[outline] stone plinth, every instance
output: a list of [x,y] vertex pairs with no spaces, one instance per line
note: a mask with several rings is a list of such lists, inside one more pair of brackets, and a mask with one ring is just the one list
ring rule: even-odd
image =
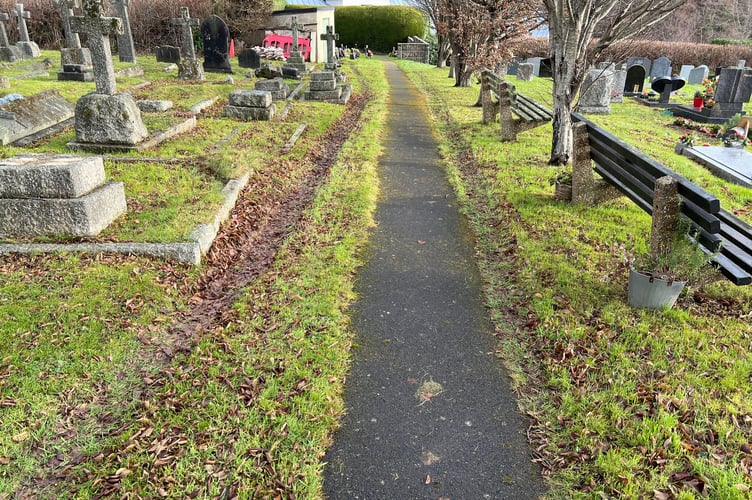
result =
[[25,154],[0,161],[0,237],[72,236],[76,237],[95,236],[126,210],[126,204],[123,184],[118,182],[106,183],[102,157],[81,157],[70,155]]
[[142,121],[140,110],[134,98],[129,94],[124,93],[111,95],[91,93],[81,97],[76,104],[75,119],[76,143],[84,143],[136,145],[148,136],[148,132]]
[[24,41],[20,41],[16,43],[16,46],[26,57],[33,58],[41,56],[41,52],[38,46],[35,42],[31,41],[26,42]]
[[88,48],[63,48],[61,51],[61,63],[63,67],[70,64],[75,65],[81,65],[87,68],[92,68],[92,63],[91,54]]
[[16,62],[24,59],[24,55],[22,51],[18,47],[14,46],[6,46],[4,47],[0,47],[0,62]]
[[65,64],[62,71],[57,73],[57,79],[60,81],[94,81],[94,74],[90,67],[78,64]]
[[348,101],[352,91],[351,85],[341,84],[337,83],[335,71],[322,71],[320,72],[314,72],[310,74],[310,83],[309,88],[304,94],[304,99],[312,101],[331,102],[343,104]]
[[280,78],[276,78],[271,80],[260,80],[255,82],[255,89],[261,91],[267,91],[271,93],[273,100],[282,100],[286,99],[290,92],[289,86]]
[[225,115],[229,117],[245,120],[263,120],[265,121],[273,119],[276,112],[276,108],[272,97],[271,92],[258,90],[234,90],[229,97],[229,103],[225,110]]

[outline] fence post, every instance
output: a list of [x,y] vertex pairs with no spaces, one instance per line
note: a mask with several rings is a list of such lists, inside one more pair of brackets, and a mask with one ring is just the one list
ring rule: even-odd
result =
[[670,176],[663,176],[656,180],[654,189],[652,221],[650,241],[650,254],[655,258],[670,252],[674,241],[680,218],[680,207],[681,199],[678,194],[677,180]]

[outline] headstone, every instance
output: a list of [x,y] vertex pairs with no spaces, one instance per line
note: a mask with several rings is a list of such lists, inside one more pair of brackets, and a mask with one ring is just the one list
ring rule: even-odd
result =
[[136,59],[134,43],[131,31],[128,10],[130,0],[109,0],[115,9],[116,15],[121,21],[122,27],[122,31],[117,34],[118,57],[121,62],[135,63]]
[[661,78],[671,78],[672,72],[671,61],[667,57],[663,56],[653,61],[652,68],[650,73],[650,77],[651,81]]
[[234,118],[246,120],[271,120],[275,116],[276,108],[271,93],[267,91],[255,90],[234,90],[229,97],[229,103],[225,110],[225,115]]
[[0,161],[0,237],[70,236],[75,237],[95,236],[127,210],[123,184],[119,182],[106,182],[102,157],[82,157],[70,155],[35,154],[22,154]]
[[283,76],[281,69],[278,67],[266,63],[261,65],[261,67],[253,72],[257,78],[271,79],[278,78],[282,78]]
[[307,70],[307,66],[303,57],[299,49],[299,30],[303,28],[303,26],[297,22],[297,16],[292,16],[291,21],[290,28],[292,32],[292,46],[289,55],[285,64],[290,67],[296,69],[301,73],[305,73]]
[[336,68],[336,63],[334,47],[335,49],[335,41],[339,39],[339,33],[334,33],[332,24],[326,27],[326,33],[321,35],[320,36],[321,40],[325,40],[327,47],[327,61],[325,67],[330,70]]
[[180,26],[181,32],[182,60],[179,56],[177,61],[169,61],[178,63],[179,71],[178,78],[186,80],[204,80],[205,76],[197,58],[195,52],[192,27],[198,25],[198,20],[190,18],[188,7],[180,7],[180,18],[175,18],[171,20],[172,24]]
[[26,19],[29,19],[31,16],[29,12],[24,10],[24,5],[19,3],[15,5],[15,10],[12,11],[12,16],[17,18],[19,31],[20,40],[15,44],[27,57],[39,57],[41,54],[40,50],[36,43],[30,40],[26,23]]
[[298,80],[301,79],[300,72],[298,68],[289,66],[286,64],[281,67],[282,74],[284,78],[294,79]]
[[613,71],[615,71],[615,63],[606,61],[607,62],[601,62],[596,65],[597,70],[598,69],[605,69]]
[[5,62],[16,62],[24,58],[24,54],[17,46],[9,44],[5,23],[9,21],[10,17],[7,13],[0,13],[0,61]]
[[281,77],[269,80],[257,80],[255,83],[255,90],[270,92],[273,100],[282,100],[286,99],[290,92],[289,86],[284,81]]
[[322,71],[320,72],[314,72],[310,74],[310,78],[309,89],[304,94],[304,100],[330,102],[344,104],[349,100],[352,90],[351,85],[343,84],[338,84],[335,71]]
[[553,78],[553,67],[551,58],[545,58],[540,61],[538,76],[540,77]]
[[261,66],[261,58],[260,54],[253,49],[245,49],[238,53],[238,62],[239,66],[244,68],[259,69]]
[[531,73],[535,76],[539,76],[540,72],[540,68],[541,62],[544,59],[541,57],[533,57],[525,60],[525,63],[530,64],[533,66],[533,73]]
[[627,59],[626,67],[628,71],[632,66],[637,65],[642,66],[644,69],[646,79],[651,72],[652,64],[651,59],[644,57],[631,57]]
[[725,116],[730,117],[737,113],[742,112],[744,104],[748,103],[752,94],[752,69],[748,68],[741,68],[731,67],[721,69],[715,93],[715,99],[716,103],[713,109],[718,108],[717,112],[721,112]]
[[626,79],[626,71],[622,70],[615,70],[614,75],[612,88],[611,95],[611,103],[623,103],[623,98],[624,90]]
[[58,80],[65,81],[92,81],[93,79],[91,54],[88,48],[82,48],[79,35],[71,29],[69,20],[73,15],[73,7],[77,5],[77,0],[55,0],[55,6],[60,10],[66,42],[66,47],[61,49],[61,61],[62,71],[58,73]]
[[120,18],[103,17],[101,0],[84,0],[83,5],[84,16],[71,18],[71,26],[73,30],[87,35],[88,45],[92,54],[96,91],[81,97],[76,104],[75,120],[76,142],[80,144],[121,144],[130,145],[137,144],[149,135],[141,119],[140,111],[133,97],[126,93],[117,93],[112,57],[110,50],[109,36],[122,31]]
[[638,94],[643,91],[646,75],[645,67],[639,64],[636,64],[631,66],[627,69],[625,81],[624,92],[626,94]]
[[737,63],[736,67],[739,68],[745,68],[746,66],[746,60],[738,60]]
[[611,95],[614,79],[614,72],[606,69],[591,69],[586,76],[582,86],[582,92],[578,104],[579,111],[586,114],[610,114],[610,109]]
[[509,62],[507,66],[506,74],[509,75],[516,75],[517,73],[518,67],[521,62],[523,62],[523,59],[519,57],[515,56]]
[[687,77],[687,83],[692,84],[701,84],[704,80],[708,78],[709,72],[709,68],[705,65],[701,65],[691,69]]
[[229,47],[230,33],[227,24],[219,17],[215,15],[211,15],[202,22],[200,29],[203,41],[204,57],[203,69],[208,72],[223,73],[233,73],[229,58]]
[[181,51],[179,47],[165,45],[155,47],[155,54],[157,62],[166,63],[171,63],[176,64],[180,62],[181,58]]
[[535,68],[533,64],[525,62],[518,65],[517,73],[516,75],[518,80],[527,81],[532,81],[534,74],[534,70]]
[[660,94],[659,102],[664,104],[669,102],[671,93],[680,89],[683,88],[686,82],[684,79],[677,77],[665,77],[663,78],[657,78],[652,81],[651,86],[652,89]]
[[683,80],[688,80],[690,72],[696,67],[693,65],[682,65],[680,70],[679,77],[685,79]]
[[15,99],[0,105],[0,144],[6,145],[34,135],[72,120],[74,116],[74,106],[54,90],[50,90],[25,98]]

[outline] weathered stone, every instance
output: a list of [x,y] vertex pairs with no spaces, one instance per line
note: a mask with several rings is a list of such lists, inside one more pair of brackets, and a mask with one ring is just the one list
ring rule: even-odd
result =
[[5,62],[16,62],[22,60],[24,56],[23,52],[18,47],[14,46],[8,46],[4,47],[0,47],[0,61]]
[[87,157],[68,155],[34,154],[21,154],[0,161],[0,199],[17,198],[75,198],[85,195],[105,183],[105,172],[102,158],[93,156]]
[[61,65],[72,64],[81,65],[88,68],[92,67],[92,63],[91,54],[88,48],[63,48],[61,51]]
[[131,31],[128,11],[128,7],[130,0],[109,0],[115,9],[117,17],[121,20],[122,27],[122,31],[117,34],[118,57],[121,62],[136,63],[136,58],[135,47]]
[[181,60],[181,55],[180,48],[178,47],[167,45],[163,45],[155,47],[155,56],[157,62],[166,63],[173,63],[178,64]]
[[261,78],[270,79],[279,78],[283,77],[282,71],[277,67],[272,66],[267,64],[263,64],[259,69],[256,69],[254,73],[257,78]]
[[310,83],[309,90],[314,91],[330,91],[335,90],[337,86],[337,82],[334,80],[312,80]]
[[200,61],[196,59],[183,59],[178,65],[178,77],[183,80],[204,80],[205,76]]
[[225,109],[225,115],[232,118],[241,119],[246,121],[251,120],[267,121],[272,119],[276,113],[276,104],[272,104],[268,107],[264,108],[260,108],[241,106],[236,106],[228,105]]
[[238,57],[238,62],[239,66],[244,68],[259,69],[261,66],[261,56],[253,49],[246,49],[239,52]]
[[517,71],[516,76],[518,80],[525,81],[532,81],[534,74],[534,68],[533,64],[529,63],[519,63]]
[[64,122],[73,118],[74,112],[74,106],[54,90],[50,90],[22,99],[14,100],[0,106],[0,144],[9,144]]
[[102,7],[101,2],[94,0],[84,0],[83,9],[85,15],[70,18],[71,29],[78,33],[82,32],[87,35],[88,45],[91,53],[97,92],[103,94],[116,94],[116,89],[115,77],[109,41],[109,35],[122,33],[121,19],[115,18],[102,17]]
[[67,236],[79,237],[96,235],[109,225],[113,220],[126,211],[126,204],[123,184],[119,182],[110,182],[79,198],[65,199],[0,199],[0,237]]
[[293,79],[301,79],[300,71],[298,68],[290,66],[286,64],[280,68],[282,72],[283,77]]
[[229,46],[230,36],[229,29],[224,21],[219,17],[215,15],[211,15],[203,21],[200,28],[203,40],[204,56],[203,70],[209,72],[218,72],[233,73],[229,59]]
[[260,80],[255,82],[255,89],[265,91],[278,91],[283,89],[286,85],[283,79],[279,78],[267,80]]
[[320,39],[326,41],[327,49],[327,57],[326,62],[329,64],[334,64],[336,61],[334,51],[334,42],[339,39],[339,33],[334,33],[332,24],[326,27],[326,33],[320,35]]
[[672,69],[671,60],[664,56],[663,56],[653,61],[653,62],[650,74],[651,80],[662,78],[672,78]]
[[614,80],[614,72],[603,69],[591,69],[586,76],[582,86],[582,92],[579,100],[578,107],[580,112],[588,114],[610,114],[611,93]]
[[273,101],[270,92],[257,90],[234,90],[229,97],[229,106],[265,108],[271,106]]
[[169,100],[138,100],[137,104],[139,108],[142,112],[165,112],[173,107],[173,101]]
[[83,143],[97,143],[135,145],[149,135],[141,119],[141,113],[133,97],[129,94],[123,94],[107,95],[95,93],[90,93],[80,98],[76,104],[75,119],[76,142]]
[[688,84],[700,84],[707,78],[709,74],[709,70],[708,66],[704,65],[700,65],[690,70],[686,79]]
[[10,81],[8,77],[4,76],[0,76],[0,88],[9,88],[10,86]]
[[623,99],[624,89],[626,81],[626,71],[622,70],[615,70],[614,75],[613,84],[611,94],[611,103],[622,103]]
[[329,81],[327,80],[335,81],[336,77],[335,73],[331,71],[322,71],[318,72],[311,72],[310,77],[311,82],[316,81]]
[[12,16],[17,18],[20,39],[15,45],[28,57],[34,58],[40,56],[41,52],[37,44],[30,40],[25,20],[30,18],[30,13],[24,10],[23,4],[17,3],[14,10],[11,13]]

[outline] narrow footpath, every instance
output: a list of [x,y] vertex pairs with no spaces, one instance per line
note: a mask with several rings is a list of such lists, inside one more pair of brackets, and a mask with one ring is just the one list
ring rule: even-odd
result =
[[391,92],[386,148],[380,163],[382,194],[376,214],[377,226],[369,246],[366,265],[359,272],[357,289],[361,297],[353,308],[353,324],[356,334],[353,368],[346,385],[345,402],[348,410],[325,461],[324,490],[328,499],[537,499],[545,490],[538,468],[530,460],[531,451],[525,439],[526,422],[516,411],[516,403],[501,363],[495,358],[493,329],[483,306],[479,273],[473,261],[473,239],[458,211],[455,199],[440,163],[437,144],[429,124],[423,96],[394,64],[386,61]]

